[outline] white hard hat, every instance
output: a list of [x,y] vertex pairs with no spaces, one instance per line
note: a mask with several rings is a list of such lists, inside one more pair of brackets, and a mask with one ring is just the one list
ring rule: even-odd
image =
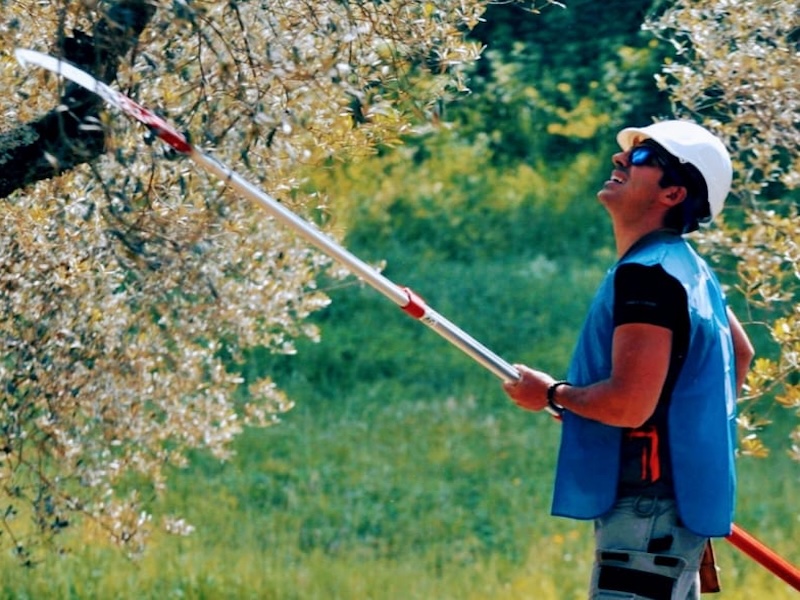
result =
[[707,198],[712,220],[720,213],[730,189],[732,180],[732,168],[730,156],[722,141],[705,128],[690,121],[668,120],[640,128],[625,128],[618,133],[617,140],[622,149],[626,151],[636,143],[648,138],[654,140],[682,163],[690,163],[699,171],[705,182],[708,194]]

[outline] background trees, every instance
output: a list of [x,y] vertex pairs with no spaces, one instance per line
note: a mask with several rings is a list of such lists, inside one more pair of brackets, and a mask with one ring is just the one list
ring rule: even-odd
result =
[[497,5],[489,7],[486,20],[475,29],[472,35],[488,47],[485,55],[472,72],[469,85],[480,102],[470,103],[468,111],[455,111],[471,136],[487,136],[500,162],[520,161],[542,168],[572,161],[580,152],[603,153],[613,142],[613,133],[625,123],[644,122],[669,111],[668,96],[657,89],[653,77],[670,48],[655,44],[652,35],[641,31],[641,25],[654,3],[627,0],[610,3],[575,0],[562,10],[549,8],[533,19],[524,19],[513,6]]

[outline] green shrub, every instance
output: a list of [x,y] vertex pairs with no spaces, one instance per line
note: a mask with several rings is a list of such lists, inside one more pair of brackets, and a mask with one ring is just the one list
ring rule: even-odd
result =
[[595,192],[607,175],[606,160],[579,153],[568,163],[553,170],[544,160],[538,165],[520,165],[503,170],[491,165],[490,154],[485,144],[463,145],[455,135],[445,132],[373,159],[315,174],[308,186],[331,197],[332,213],[337,215],[336,229],[345,231],[347,243],[354,251],[381,258],[404,257],[411,253],[417,260],[440,261],[469,261],[544,254],[549,257],[568,255],[585,257],[610,242],[608,222],[595,197]]

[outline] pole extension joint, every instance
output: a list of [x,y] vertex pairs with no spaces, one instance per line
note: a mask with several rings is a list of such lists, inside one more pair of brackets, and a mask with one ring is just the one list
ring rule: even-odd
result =
[[408,303],[402,306],[402,310],[417,320],[422,319],[426,314],[428,307],[424,300],[408,287],[403,287],[402,289],[406,294],[408,298]]

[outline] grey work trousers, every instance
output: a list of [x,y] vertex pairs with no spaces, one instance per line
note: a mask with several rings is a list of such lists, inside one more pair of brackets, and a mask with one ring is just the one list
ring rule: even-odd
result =
[[682,525],[673,499],[638,496],[620,498],[612,510],[595,521],[596,553],[589,598],[595,600],[700,600],[699,567],[707,539],[691,532]]

